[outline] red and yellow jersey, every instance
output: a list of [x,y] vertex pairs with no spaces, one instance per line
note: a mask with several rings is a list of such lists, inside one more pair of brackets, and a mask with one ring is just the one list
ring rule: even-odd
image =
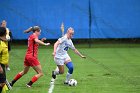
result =
[[28,41],[28,48],[26,54],[26,56],[32,56],[37,58],[38,50],[38,48],[39,44],[37,43],[35,43],[35,39],[39,39],[37,38],[39,37],[34,34],[33,34],[29,36]]

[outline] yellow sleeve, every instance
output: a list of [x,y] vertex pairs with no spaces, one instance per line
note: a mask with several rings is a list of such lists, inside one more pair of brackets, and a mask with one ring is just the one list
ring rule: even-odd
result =
[[8,42],[6,41],[1,41],[1,46],[3,47],[7,47],[8,49]]

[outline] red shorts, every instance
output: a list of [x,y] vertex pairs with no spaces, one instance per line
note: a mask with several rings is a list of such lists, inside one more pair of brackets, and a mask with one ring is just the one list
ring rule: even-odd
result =
[[36,57],[30,56],[26,56],[24,61],[24,65],[27,66],[35,66],[40,65],[40,63]]

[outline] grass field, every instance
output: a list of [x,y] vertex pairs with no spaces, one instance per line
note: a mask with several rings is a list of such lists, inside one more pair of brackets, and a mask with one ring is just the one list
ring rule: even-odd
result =
[[[70,50],[69,53],[73,61],[75,69],[72,78],[76,79],[78,81],[78,85],[76,87],[72,87],[64,85],[63,82],[65,79],[67,68],[65,68],[65,74],[63,75],[58,76],[56,81],[55,82],[53,93],[140,93],[140,44],[130,44],[126,45],[117,44],[113,45],[105,45],[110,47],[103,47],[104,45],[102,45],[98,47],[97,46],[92,48],[78,48],[81,52],[85,54],[87,57],[86,59],[82,59]],[[54,63],[53,58],[51,55],[53,50],[52,51],[52,47],[47,48],[41,47],[39,49],[39,59],[43,68],[44,76],[39,79],[38,81],[33,84],[32,88],[27,88],[25,85],[32,77],[35,73],[31,68],[29,72],[18,81],[14,85],[12,90],[8,91],[8,93],[48,93],[49,85],[50,87],[51,74],[52,70],[54,70],[56,66]],[[23,63],[24,57],[26,50],[26,46],[17,45],[12,47],[12,50],[10,54],[10,63],[11,71],[7,71],[7,77],[9,81],[13,79],[13,78],[17,73],[23,69]]]

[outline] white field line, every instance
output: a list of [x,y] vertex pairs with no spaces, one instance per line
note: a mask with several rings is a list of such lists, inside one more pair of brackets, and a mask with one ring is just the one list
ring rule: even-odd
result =
[[55,79],[52,78],[50,84],[50,89],[49,87],[48,93],[53,93],[54,86],[55,82]]

